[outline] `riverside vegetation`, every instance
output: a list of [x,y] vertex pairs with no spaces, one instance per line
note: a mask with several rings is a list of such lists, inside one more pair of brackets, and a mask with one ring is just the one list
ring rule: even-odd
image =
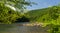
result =
[[41,9],[33,10],[26,13],[26,16],[29,16],[31,23],[33,21],[34,22],[35,21],[45,23],[44,26],[49,25],[51,25],[51,29],[47,30],[51,33],[59,33],[60,31],[60,6],[54,6],[50,7]]
[[[46,24],[44,24],[44,27],[48,25],[51,25],[51,29],[48,30],[49,31],[49,33],[60,33],[60,6],[52,6],[53,7],[43,8],[43,9],[32,10],[28,12],[23,15],[21,14],[21,12],[18,11],[17,8],[19,9],[22,8],[23,9],[22,7],[24,6],[22,6],[19,8],[17,7],[17,5],[16,5],[18,2],[16,3],[14,1],[11,0],[12,2],[11,3],[8,3],[9,5],[13,5],[14,7],[16,7],[16,10],[13,10],[10,7],[5,6],[7,3],[6,4],[4,0],[0,2],[0,22],[1,24],[12,24],[12,23],[17,23],[17,22],[42,22],[42,23],[46,23]],[[26,3],[22,2],[20,4],[23,4],[26,5],[27,4],[27,5],[30,5],[30,3],[26,2]],[[8,2],[8,1],[6,0]],[[13,2],[13,3],[12,3]],[[12,4],[11,4],[12,3]],[[17,11],[16,10],[17,10]]]

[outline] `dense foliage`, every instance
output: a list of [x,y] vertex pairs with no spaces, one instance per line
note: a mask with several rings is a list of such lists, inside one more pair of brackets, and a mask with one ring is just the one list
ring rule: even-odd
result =
[[52,7],[41,9],[29,11],[30,12],[26,13],[26,16],[30,16],[28,17],[32,20],[30,21],[33,21],[43,22],[48,21],[46,22],[54,20],[55,21],[56,20],[57,21],[60,17],[59,18],[60,14],[60,7],[58,6],[54,6]]
[[9,24],[13,22],[18,18],[20,18],[21,14],[20,16],[20,12],[15,11],[11,9],[8,7],[4,6],[4,4],[2,3],[0,3],[0,23],[9,23]]
[[[42,9],[34,10],[30,11],[27,13],[26,14],[28,17],[29,15],[30,21],[34,22],[38,21],[36,22],[40,22],[44,23],[44,25],[51,25],[51,29],[49,29],[49,32],[52,33],[59,33],[60,31],[60,6],[54,6],[50,7]],[[47,24],[45,24],[45,23],[46,23]]]
[[[0,23],[4,23],[8,24],[15,23],[13,22],[18,21],[16,20],[21,18],[23,21],[22,17],[23,15],[22,14],[24,13],[21,14],[20,10],[21,11],[25,11],[23,10],[27,7],[24,6],[29,5],[33,4],[32,3],[28,1],[22,0],[0,0]],[[26,18],[25,15],[24,18]],[[21,22],[20,20],[19,22]]]
[[25,0],[27,1],[23,0],[0,0],[0,3],[4,3],[6,5],[12,6],[13,7],[17,10],[23,10],[24,9],[26,5],[31,5],[32,3],[32,2]]
[[[18,10],[19,10],[23,11],[25,7],[23,6],[27,5],[31,5],[31,3],[29,2],[24,1],[26,0],[0,0],[0,23],[4,23],[9,24],[17,22],[32,22],[30,21],[35,22],[39,22],[48,23],[43,25],[49,25],[50,23],[51,27],[51,29],[49,29],[49,32],[52,33],[59,33],[60,31],[60,6],[55,6],[42,9],[34,10],[30,11],[25,14],[24,15],[17,11],[15,11]],[[16,9],[16,10],[15,10],[11,9],[11,8],[14,7]],[[8,7],[6,6],[8,5],[12,6],[10,9],[10,7]],[[51,25],[51,24],[52,24],[53,25]]]

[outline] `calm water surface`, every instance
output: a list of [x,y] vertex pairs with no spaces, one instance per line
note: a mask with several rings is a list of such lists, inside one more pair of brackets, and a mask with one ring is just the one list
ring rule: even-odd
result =
[[[49,33],[47,31],[48,28],[45,28],[40,26],[24,26],[22,24],[25,24],[25,23],[20,23],[20,24],[9,24],[8,26],[7,24],[0,24],[0,33]],[[21,25],[20,25],[21,24]]]

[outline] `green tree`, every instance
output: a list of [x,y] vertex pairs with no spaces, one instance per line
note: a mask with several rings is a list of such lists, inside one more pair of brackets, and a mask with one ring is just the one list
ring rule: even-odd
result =
[[28,1],[22,0],[0,0],[0,3],[5,3],[3,4],[8,5],[13,7],[17,10],[19,10],[23,11],[23,9],[27,8],[25,6],[31,5],[33,3]]
[[[32,3],[28,1],[22,0],[0,0],[0,23],[4,23],[9,24],[14,23],[16,20],[17,19],[21,17],[21,13],[17,11],[19,10],[23,11],[26,7],[24,7],[32,4]],[[10,8],[14,7],[16,10],[13,10]]]
[[49,14],[52,19],[56,20],[59,16],[58,12],[59,10],[60,9],[56,6],[54,6],[54,7],[50,9]]
[[10,7],[3,6],[6,4],[0,3],[0,23],[4,23],[9,24],[13,23],[18,17],[19,19],[21,15],[20,12],[15,11],[9,8]]

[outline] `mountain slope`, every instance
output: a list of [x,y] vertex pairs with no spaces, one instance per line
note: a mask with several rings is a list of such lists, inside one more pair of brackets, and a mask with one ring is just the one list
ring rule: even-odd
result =
[[29,17],[31,21],[35,21],[42,22],[48,21],[57,20],[59,18],[60,12],[60,7],[58,6],[53,6],[51,7],[42,9],[32,10],[27,13],[26,12],[26,16],[28,16]]

